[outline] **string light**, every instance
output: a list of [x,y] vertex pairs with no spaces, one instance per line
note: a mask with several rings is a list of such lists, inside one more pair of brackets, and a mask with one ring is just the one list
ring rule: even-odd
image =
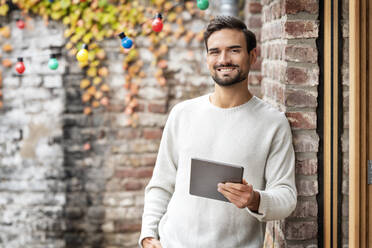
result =
[[127,49],[131,48],[133,44],[133,41],[127,37],[126,36],[124,32],[121,32],[118,36],[120,37],[122,46]]
[[76,59],[80,62],[86,62],[88,59],[88,55],[87,46],[88,45],[84,44],[82,45],[82,49],[79,50],[76,56]]
[[21,19],[16,19],[16,26],[20,29],[24,29],[25,27],[25,22]]
[[157,13],[155,17],[155,18],[152,23],[152,27],[153,31],[158,32],[160,32],[161,31],[163,27],[162,16],[160,13]]
[[51,54],[50,59],[48,63],[48,67],[52,70],[56,70],[58,68],[59,64],[56,58],[56,55],[55,54]]
[[23,58],[21,57],[17,58],[18,63],[17,61],[15,68],[15,69],[19,74],[23,74],[23,73],[25,70],[25,66],[23,62]]
[[197,7],[201,10],[206,10],[209,6],[209,1],[207,0],[197,0]]

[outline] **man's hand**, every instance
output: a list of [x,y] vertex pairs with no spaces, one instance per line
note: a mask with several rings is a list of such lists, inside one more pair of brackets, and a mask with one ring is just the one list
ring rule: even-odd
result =
[[260,200],[260,196],[259,193],[253,190],[253,186],[247,183],[245,179],[243,179],[243,183],[242,184],[238,183],[219,183],[218,186],[218,191],[224,195],[228,200],[239,208],[243,208],[247,207],[252,211],[257,212],[259,207]]
[[142,240],[142,246],[145,248],[162,248],[160,241],[156,239],[151,237],[147,237]]

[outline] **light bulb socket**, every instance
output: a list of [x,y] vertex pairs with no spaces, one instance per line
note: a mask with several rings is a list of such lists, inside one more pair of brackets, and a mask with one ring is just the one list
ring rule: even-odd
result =
[[124,32],[121,32],[121,34],[120,32],[118,36],[122,39],[124,39],[126,36]]
[[17,60],[19,62],[23,62],[23,58],[22,57],[18,57]]
[[88,45],[87,47],[87,44],[83,44],[82,47],[82,49],[87,49]]
[[56,54],[52,54],[51,53],[50,58],[56,58],[57,57]]
[[162,19],[162,17],[161,13],[157,13],[155,16],[155,18],[157,18]]

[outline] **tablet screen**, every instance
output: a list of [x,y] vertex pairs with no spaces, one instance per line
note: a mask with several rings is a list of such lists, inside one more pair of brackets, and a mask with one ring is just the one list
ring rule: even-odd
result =
[[221,193],[217,191],[217,187],[218,183],[232,182],[237,183],[242,183],[242,179],[244,168],[240,166],[214,161],[203,159],[196,158],[192,158],[191,161],[190,189],[190,194],[196,196],[202,197],[229,202]]

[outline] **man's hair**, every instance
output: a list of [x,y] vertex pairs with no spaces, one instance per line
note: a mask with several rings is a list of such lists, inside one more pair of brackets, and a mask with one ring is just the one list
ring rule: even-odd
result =
[[245,37],[247,48],[248,53],[253,49],[256,47],[256,39],[255,35],[252,31],[248,30],[244,22],[234,17],[230,16],[216,16],[211,20],[206,29],[204,33],[204,40],[207,51],[208,51],[208,47],[207,42],[211,34],[217,31],[224,29],[233,29],[237,30],[242,31]]

